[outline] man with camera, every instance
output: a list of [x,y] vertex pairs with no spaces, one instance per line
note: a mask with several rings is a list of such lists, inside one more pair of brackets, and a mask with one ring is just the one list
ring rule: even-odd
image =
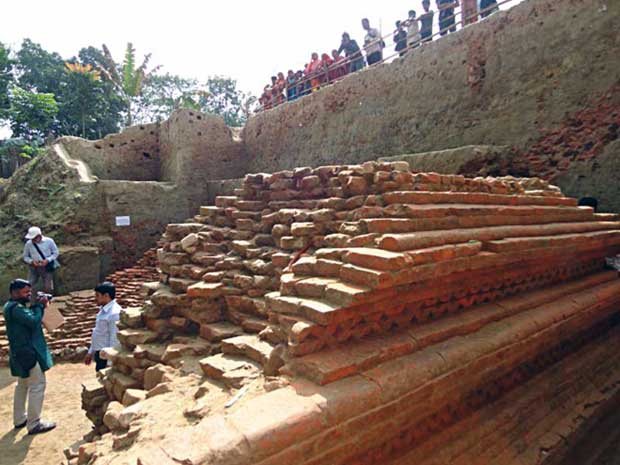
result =
[[[27,280],[17,279],[9,283],[10,299],[4,306],[4,316],[9,344],[9,357],[11,374],[18,378],[14,396],[14,425],[17,430],[26,427],[29,435],[41,434],[56,428],[56,423],[40,421],[46,386],[45,372],[54,365],[43,334],[42,323],[44,312],[49,303],[49,295],[41,293],[37,295],[35,304],[28,305],[32,297],[32,286]],[[28,406],[26,411],[26,401]]]
[[24,262],[29,265],[29,281],[33,287],[36,287],[40,279],[43,283],[43,292],[53,294],[54,284],[53,279],[55,270],[60,266],[58,262],[59,252],[54,240],[48,237],[43,236],[40,227],[32,226],[28,231],[25,237],[27,241],[24,248],[23,257]]

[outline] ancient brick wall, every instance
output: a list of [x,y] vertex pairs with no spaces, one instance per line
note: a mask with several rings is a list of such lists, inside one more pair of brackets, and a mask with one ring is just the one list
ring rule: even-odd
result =
[[577,112],[591,100],[595,101],[619,82],[620,74],[617,59],[620,49],[620,3],[608,0],[531,0],[416,50],[403,59],[349,76],[342,81],[298,101],[275,108],[250,119],[244,131],[244,139],[250,159],[248,172],[270,171],[298,166],[317,166],[334,162],[355,163],[384,156],[445,149],[474,144],[506,145],[528,147],[564,121],[565,115]]
[[[468,420],[474,435],[489,449],[496,443],[485,440],[476,419],[481,411],[492,417],[498,411],[493,402],[544,376],[535,394],[536,411],[546,412],[553,421],[533,417],[528,424],[550,437],[560,430],[565,438],[619,393],[620,385],[613,373],[620,360],[600,352],[599,338],[616,339],[614,316],[620,304],[618,273],[604,269],[604,257],[620,252],[620,223],[617,215],[596,214],[542,179],[480,178],[412,172],[404,161],[307,168],[247,176],[232,196],[217,196],[214,206],[204,206],[191,222],[168,225],[157,254],[161,283],[145,286],[150,297],[143,308],[121,314],[120,347],[103,351],[115,364],[102,375],[102,386],[85,386],[83,404],[103,440],[79,452],[98,463],[146,463],[229,464],[380,465],[419,450],[418,459],[433,462],[433,451],[440,446],[449,454],[452,443],[440,439]],[[523,452],[536,455],[541,448],[554,449],[559,443],[539,440],[522,447],[505,446],[498,452],[506,461],[483,460],[481,465],[542,463],[512,458]],[[167,413],[156,406],[188,404],[173,425],[157,426]],[[606,368],[591,386],[576,367],[590,364]],[[546,370],[583,350],[583,355],[566,369]],[[562,395],[566,410],[539,397]],[[583,388],[563,390],[562,374]],[[458,463],[470,464],[474,455],[465,453]],[[569,432],[559,429],[570,421]],[[219,396],[223,385],[229,396]]]
[[100,140],[90,141],[75,137],[62,137],[61,141],[69,153],[71,157],[79,159],[86,163],[94,176],[100,179],[111,180],[155,181],[160,178],[159,124],[148,124],[129,127],[121,133],[109,135]]

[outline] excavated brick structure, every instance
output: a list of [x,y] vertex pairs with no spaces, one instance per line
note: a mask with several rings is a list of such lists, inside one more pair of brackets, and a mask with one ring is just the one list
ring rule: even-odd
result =
[[[620,336],[614,317],[620,307],[620,283],[616,272],[604,270],[604,258],[620,252],[620,221],[616,214],[595,214],[541,179],[479,178],[410,172],[407,163],[368,163],[352,166],[329,166],[247,176],[233,197],[217,197],[214,206],[203,207],[192,223],[168,225],[158,257],[162,280],[142,310],[133,309],[121,315],[120,348],[104,351],[115,365],[101,374],[102,385],[84,386],[83,405],[97,426],[90,438],[104,434],[94,445],[83,446],[68,463],[107,465],[127,464],[310,464],[464,463],[498,464],[553,463],[576,434],[618,396],[620,358],[613,349]],[[161,396],[171,405],[182,405],[183,396],[196,399],[223,388],[227,402],[214,401],[198,416],[196,407],[184,412],[188,423],[170,424],[164,434],[152,428],[165,413],[156,399]],[[176,391],[175,379],[200,379],[201,387]]]
[[[74,292],[63,296],[55,297],[52,304],[58,309],[65,318],[65,324],[54,332],[46,335],[48,346],[55,360],[73,361],[82,360],[89,345],[98,309],[92,289]],[[157,281],[159,277],[156,267],[156,248],[147,251],[141,259],[137,261],[134,267],[116,271],[105,279],[112,282],[117,286],[117,300],[123,308],[142,307],[144,303],[144,297],[142,289],[145,282]],[[8,344],[3,316],[0,311],[0,362],[8,363]]]

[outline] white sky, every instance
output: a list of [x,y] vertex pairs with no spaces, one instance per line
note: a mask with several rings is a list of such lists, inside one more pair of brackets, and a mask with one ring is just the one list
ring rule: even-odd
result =
[[[277,3],[260,0],[195,1],[185,0],[166,1],[112,0],[97,2],[78,0],[32,0],[26,1],[4,0],[0,9],[0,41],[15,49],[27,37],[66,58],[76,55],[80,48],[91,45],[99,47],[106,42],[117,62],[121,61],[127,41],[132,41],[139,57],[152,52],[151,65],[163,65],[162,71],[203,80],[212,75],[219,74],[237,79],[240,89],[258,95],[271,76],[278,72],[301,68],[313,51],[328,52],[339,46],[342,32],[347,31],[362,45],[363,33],[360,23],[361,17],[368,17],[373,27],[381,26],[384,34],[394,29],[395,20],[406,18],[409,8],[422,12],[421,0],[400,1],[392,0],[360,0],[348,1],[322,0]],[[507,8],[523,0],[513,0],[501,8]]]

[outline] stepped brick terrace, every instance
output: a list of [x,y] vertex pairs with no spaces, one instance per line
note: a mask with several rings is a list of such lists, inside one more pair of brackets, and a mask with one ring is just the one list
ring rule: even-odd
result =
[[[214,206],[204,206],[192,222],[168,225],[158,252],[159,283],[144,285],[149,298],[143,307],[127,309],[122,315],[119,338],[123,347],[104,351],[114,365],[100,374],[100,383],[83,387],[83,406],[96,427],[87,437],[94,442],[67,452],[70,464],[317,464],[460,463],[503,464],[556,463],[572,440],[616,400],[620,381],[615,343],[620,336],[616,318],[620,303],[618,272],[604,269],[605,257],[620,253],[620,220],[616,214],[598,214],[563,195],[558,188],[538,178],[479,178],[411,172],[406,162],[367,162],[360,165],[327,166],[247,176],[233,196],[217,196]],[[524,443],[522,429],[526,426],[531,433]]]

